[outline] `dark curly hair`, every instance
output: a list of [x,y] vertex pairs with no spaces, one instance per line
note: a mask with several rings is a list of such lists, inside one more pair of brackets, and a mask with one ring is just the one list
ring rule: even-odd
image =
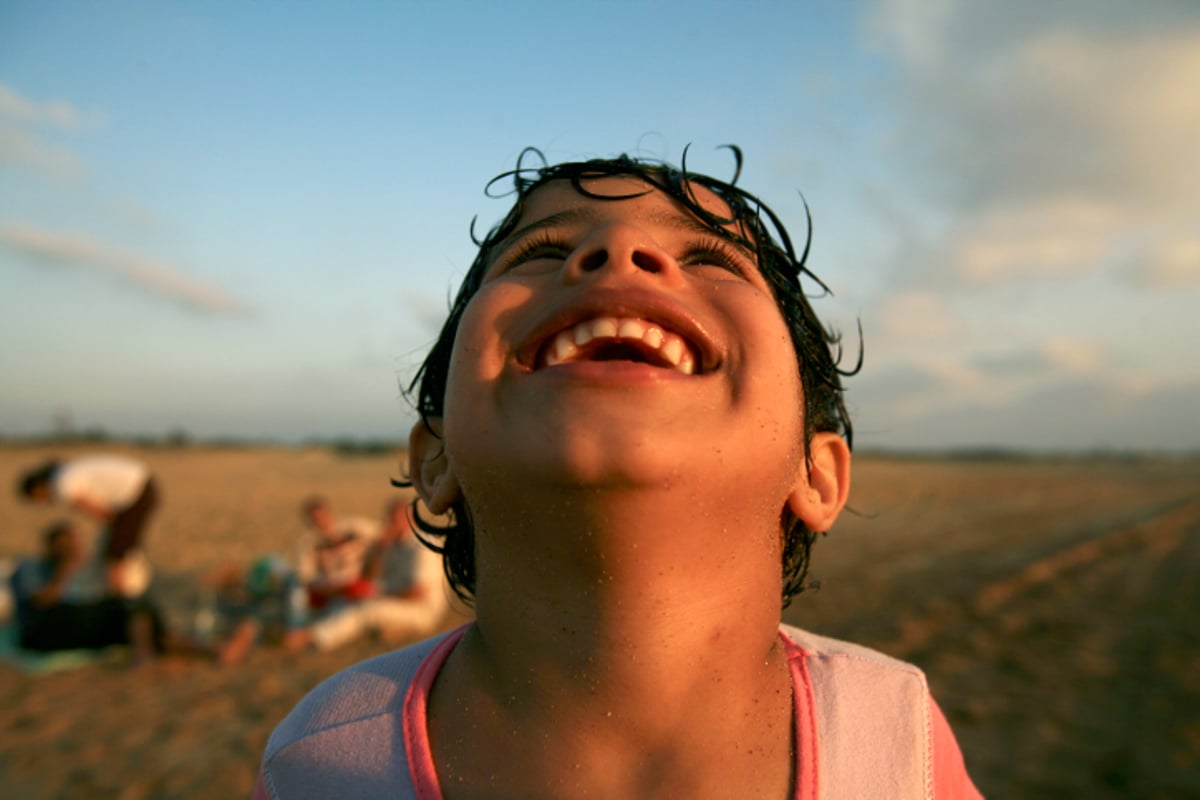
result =
[[[481,241],[475,234],[475,219],[471,225],[471,238],[480,248],[460,287],[435,343],[406,390],[428,431],[437,435],[429,420],[442,417],[450,362],[460,321],[490,265],[495,246],[515,230],[531,194],[549,182],[566,180],[583,196],[605,200],[620,200],[659,190],[685,208],[716,235],[753,252],[788,327],[797,358],[804,399],[805,448],[815,432],[836,432],[852,445],[852,426],[843,398],[842,377],[855,374],[861,366],[861,344],[857,363],[852,370],[841,369],[841,335],[824,327],[813,310],[801,282],[802,277],[813,282],[822,296],[832,292],[806,265],[813,228],[806,204],[807,232],[803,250],[797,255],[788,232],[776,214],[755,196],[736,186],[743,162],[739,147],[724,145],[734,157],[734,175],[728,182],[686,170],[687,148],[678,168],[660,161],[627,156],[548,165],[540,150],[527,147],[518,157],[516,167],[493,178],[484,189],[488,197],[516,195],[510,211]],[[421,516],[414,499],[412,512],[424,544],[444,556],[444,571],[455,593],[468,604],[473,600],[476,578],[474,545],[475,533],[468,507],[461,498],[450,508],[448,524],[443,526]],[[810,550],[817,534],[785,511],[782,566],[784,607],[805,587]],[[630,177],[653,185],[642,194],[594,195],[584,184],[603,177]],[[699,185],[720,197],[731,211],[727,219],[702,206],[694,189]],[[511,191],[495,195],[495,186],[511,179]],[[540,162],[539,167],[526,164],[531,156]]]
[[39,487],[49,486],[61,465],[61,461],[57,459],[50,459],[37,467],[25,472],[17,482],[17,494],[25,498],[32,498]]

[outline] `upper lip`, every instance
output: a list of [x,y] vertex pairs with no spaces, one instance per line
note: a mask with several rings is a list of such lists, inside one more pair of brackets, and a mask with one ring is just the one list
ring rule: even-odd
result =
[[658,292],[641,289],[591,288],[575,297],[569,298],[548,309],[526,334],[517,337],[516,362],[528,370],[537,369],[539,352],[555,335],[583,321],[599,317],[636,318],[655,324],[682,337],[697,356],[697,374],[704,374],[716,368],[720,363],[719,348],[707,330],[695,317],[673,300]]

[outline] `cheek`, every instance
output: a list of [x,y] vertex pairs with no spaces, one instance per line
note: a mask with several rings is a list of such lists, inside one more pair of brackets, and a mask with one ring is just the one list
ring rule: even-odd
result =
[[775,453],[776,457],[788,456],[803,459],[803,393],[797,357],[789,330],[773,303],[745,309],[741,357],[745,366],[738,390],[742,392],[747,413],[753,416],[757,424],[781,452]]
[[516,322],[533,302],[530,288],[515,282],[503,282],[483,286],[465,308],[456,336],[448,370],[444,414],[447,434],[452,436],[466,428],[475,436],[478,428],[486,428],[496,412],[498,391],[505,377],[505,372],[512,364],[517,343],[510,334]]
[[770,410],[768,414],[769,424],[775,429],[782,440],[800,445],[803,440],[803,391],[797,362],[790,338],[785,334],[771,342],[769,368],[765,370],[766,378],[758,387],[758,396],[763,405]]
[[789,330],[773,300],[759,297],[759,302],[746,304],[738,309],[738,316],[741,321],[739,337],[741,356],[747,366],[746,378],[757,390],[769,393],[776,398],[776,405],[781,411],[799,408],[802,393],[798,360]]
[[449,367],[447,390],[447,403],[454,399],[459,384],[464,382],[469,385],[498,378],[516,344],[505,333],[512,328],[513,319],[530,303],[531,291],[521,284],[507,283],[486,285],[479,290],[465,308],[456,337]]

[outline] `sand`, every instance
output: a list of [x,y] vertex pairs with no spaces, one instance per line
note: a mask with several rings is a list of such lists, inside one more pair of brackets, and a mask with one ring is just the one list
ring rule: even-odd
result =
[[[1096,460],[1032,461],[859,458],[850,514],[815,548],[812,575],[822,586],[797,598],[784,618],[813,630],[867,644],[921,665],[959,737],[972,775],[988,797],[1200,797],[1200,462],[1180,460]],[[248,796],[266,735],[293,704],[320,679],[385,647],[368,640],[334,653],[293,655],[262,647],[236,668],[175,659],[135,672],[119,661],[34,677],[0,663],[0,794],[15,798],[231,798]],[[163,487],[163,506],[149,534],[158,594],[174,624],[186,624],[199,581],[215,567],[288,550],[300,527],[297,505],[310,492],[322,492],[341,513],[378,514],[399,491],[387,482],[398,474],[398,456],[343,456],[323,449],[130,449],[113,446],[150,462]],[[28,553],[42,527],[62,513],[19,503],[9,487],[0,492],[0,557]],[[11,488],[19,472],[49,455],[71,456],[80,450],[0,447],[0,481]]]

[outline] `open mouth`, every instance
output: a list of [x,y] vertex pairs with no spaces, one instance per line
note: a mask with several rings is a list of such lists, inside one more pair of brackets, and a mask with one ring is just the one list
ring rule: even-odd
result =
[[539,351],[536,362],[538,368],[581,362],[624,361],[673,370],[685,375],[695,374],[699,360],[697,348],[679,335],[659,325],[640,318],[600,316],[581,321],[549,338]]

